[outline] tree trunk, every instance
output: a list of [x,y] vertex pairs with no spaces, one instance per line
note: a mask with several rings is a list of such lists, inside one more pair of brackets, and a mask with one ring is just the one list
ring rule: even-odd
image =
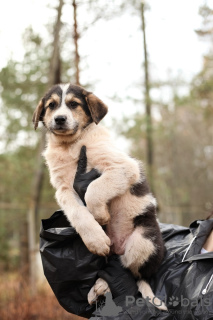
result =
[[28,234],[29,256],[29,276],[31,293],[33,296],[36,292],[37,273],[36,258],[36,253],[38,252],[38,248],[36,244],[36,233],[37,227],[36,229],[38,215],[39,205],[41,194],[43,180],[44,174],[44,164],[41,157],[41,152],[43,151],[45,143],[45,133],[46,132],[42,131],[41,138],[39,146],[39,151],[37,155],[37,159],[36,163],[37,165],[37,169],[35,173],[34,178],[32,190],[32,194],[30,204],[28,215]]
[[[39,206],[41,195],[44,173],[45,166],[42,157],[41,159],[41,154],[45,146],[45,130],[42,130],[36,164],[37,169],[34,175],[34,180],[32,190],[32,195],[28,215],[28,233],[29,255],[29,260],[30,268],[29,266],[30,280],[30,287],[32,295],[36,293],[37,272],[36,260],[36,256],[38,249],[36,242],[36,227],[38,216]],[[63,0],[59,0],[59,4],[57,10],[57,17],[54,30],[53,49],[51,58],[50,63],[50,68],[48,82],[48,88],[57,83],[60,83],[61,73],[60,48],[60,44],[59,37],[60,39],[61,17],[63,5]]]
[[78,46],[79,36],[78,30],[77,17],[77,5],[75,0],[73,0],[72,3],[73,9],[74,27],[74,34],[73,34],[75,49],[75,81],[77,85],[80,85],[80,70],[79,65],[80,59]]
[[151,106],[150,91],[149,70],[149,66],[147,54],[146,34],[146,30],[144,12],[144,3],[145,2],[141,1],[141,14],[142,24],[143,38],[144,56],[144,60],[145,82],[145,96],[146,118],[146,149],[148,169],[148,174],[149,182],[151,189],[152,192],[154,192],[153,177],[153,151],[152,130],[152,123]]
[[57,17],[54,29],[54,37],[52,46],[53,46],[52,56],[50,62],[49,76],[48,83],[48,87],[50,87],[53,85],[61,82],[61,70],[60,51],[60,35],[61,23],[61,19],[63,4],[63,0],[59,0],[59,5],[57,11]]
[[20,231],[20,273],[22,277],[26,283],[29,281],[29,263],[28,244],[28,224],[26,220],[22,223]]

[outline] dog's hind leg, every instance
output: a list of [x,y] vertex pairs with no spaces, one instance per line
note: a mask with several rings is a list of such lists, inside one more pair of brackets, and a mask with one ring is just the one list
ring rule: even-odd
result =
[[138,289],[142,295],[144,299],[148,298],[149,301],[156,307],[161,310],[167,311],[168,310],[166,306],[163,301],[156,297],[153,292],[150,286],[147,281],[141,280],[137,281]]
[[[126,243],[125,250],[124,254],[121,257],[121,261],[124,267],[129,268],[133,274],[137,278],[141,278],[141,269],[143,278],[143,270],[144,272],[144,276],[149,276],[155,272],[153,271],[157,266],[157,261],[156,257],[158,254],[158,249],[153,241],[149,237],[145,236],[145,231],[143,227],[136,227],[134,231],[128,239]],[[161,310],[167,310],[167,309],[164,303],[154,295],[150,286],[145,280],[141,280],[137,282],[140,293],[141,292],[143,298],[148,298],[151,303]]]
[[154,254],[156,250],[156,248],[152,240],[144,236],[144,228],[142,227],[136,227],[132,234],[129,237],[126,242],[125,249],[125,251],[123,255],[121,255],[121,261],[124,267],[129,268],[135,277],[140,277],[140,273],[139,271],[140,267],[146,263],[149,260],[150,256]]
[[88,294],[88,300],[89,304],[93,304],[98,298],[99,296],[103,295],[107,292],[110,292],[110,290],[107,282],[101,278],[99,278],[94,285],[90,290]]

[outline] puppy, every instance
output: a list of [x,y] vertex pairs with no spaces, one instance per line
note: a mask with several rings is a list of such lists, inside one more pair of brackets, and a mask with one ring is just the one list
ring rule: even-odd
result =
[[[160,309],[166,309],[165,305],[156,298],[147,282],[151,275],[156,272],[164,256],[164,245],[156,218],[156,200],[150,192],[145,176],[142,163],[128,156],[116,148],[107,130],[99,124],[107,113],[107,107],[98,97],[79,86],[68,84],[60,84],[52,87],[40,101],[33,115],[33,119],[35,130],[40,120],[47,130],[47,146],[43,154],[49,169],[51,183],[56,190],[56,199],[59,205],[64,211],[71,224],[80,235],[87,248],[94,254],[106,256],[111,252],[119,255],[123,266],[130,269],[135,277],[139,279],[138,284],[139,290],[144,297],[148,296],[158,304]],[[86,208],[73,188],[73,184],[80,152],[82,146],[86,146],[88,162],[87,171],[95,168],[102,175],[90,184],[85,195]],[[107,283],[99,278],[87,296],[90,303],[109,289]],[[101,225],[106,225],[106,234],[102,229]]]

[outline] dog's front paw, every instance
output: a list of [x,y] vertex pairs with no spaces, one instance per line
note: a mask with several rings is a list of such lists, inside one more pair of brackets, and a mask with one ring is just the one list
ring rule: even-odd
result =
[[105,202],[101,200],[97,193],[97,191],[95,195],[94,189],[91,184],[88,188],[86,193],[85,196],[85,200],[87,207],[87,208],[89,211],[93,216],[97,222],[101,225],[105,225],[109,222],[110,218],[110,214],[109,214],[107,206]]
[[83,233],[81,233],[81,236],[83,241],[88,249],[91,253],[96,254],[100,256],[106,256],[109,254],[111,241],[110,240],[108,236],[105,233],[99,224],[96,225],[98,226],[93,226],[92,230],[90,225],[90,229],[86,228],[85,229]]
[[107,292],[111,292],[110,291],[109,287],[106,281],[101,278],[99,278],[96,282],[94,286],[91,289],[88,294],[88,300],[89,304],[91,304],[95,302],[99,296],[103,295]]
[[109,222],[110,218],[110,215],[107,208],[107,205],[97,205],[95,204],[91,201],[87,201],[86,204],[88,209],[95,219],[100,225],[105,225]]
[[107,206],[102,206],[104,207],[98,207],[97,209],[93,210],[93,212],[92,213],[95,219],[100,225],[104,225],[108,224],[108,223],[110,220],[110,215],[107,209]]

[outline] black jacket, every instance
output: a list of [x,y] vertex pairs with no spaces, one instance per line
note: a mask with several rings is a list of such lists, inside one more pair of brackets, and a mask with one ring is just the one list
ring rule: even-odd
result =
[[189,228],[169,224],[160,224],[160,226],[166,247],[166,254],[163,262],[157,273],[150,281],[151,286],[156,296],[164,300],[169,310],[169,313],[160,311],[151,304],[144,300],[139,294],[135,301],[127,304],[125,297],[119,297],[114,300],[115,304],[120,307],[120,313],[115,316],[104,316],[100,308],[96,310],[87,305],[87,294],[96,279],[98,270],[104,267],[105,261],[102,257],[95,256],[89,252],[73,228],[69,226],[61,211],[57,211],[50,219],[43,220],[41,232],[41,243],[40,250],[45,274],[60,304],[69,312],[88,317],[94,312],[95,318],[102,319],[116,319],[123,320],[132,319],[136,320],[167,319],[176,319],[187,320],[194,319],[201,320],[213,319],[213,252],[205,254],[200,254],[200,251],[208,235],[213,228],[213,219],[193,222]]
[[[213,319],[213,252],[202,254],[199,253],[206,239],[213,227],[213,219],[210,220],[198,221],[193,222],[189,228],[173,225],[160,224],[160,226],[166,247],[166,254],[163,262],[160,268],[150,282],[152,288],[155,295],[165,301],[168,309],[168,313],[159,310],[143,299],[140,302],[141,306],[137,306],[136,301],[131,306],[127,306],[126,299],[114,299],[117,305],[122,307],[122,311],[115,317],[120,320],[135,319],[133,320],[174,319],[188,320],[192,319],[201,320]],[[113,317],[103,317],[100,309],[96,313],[98,319],[116,319]]]

